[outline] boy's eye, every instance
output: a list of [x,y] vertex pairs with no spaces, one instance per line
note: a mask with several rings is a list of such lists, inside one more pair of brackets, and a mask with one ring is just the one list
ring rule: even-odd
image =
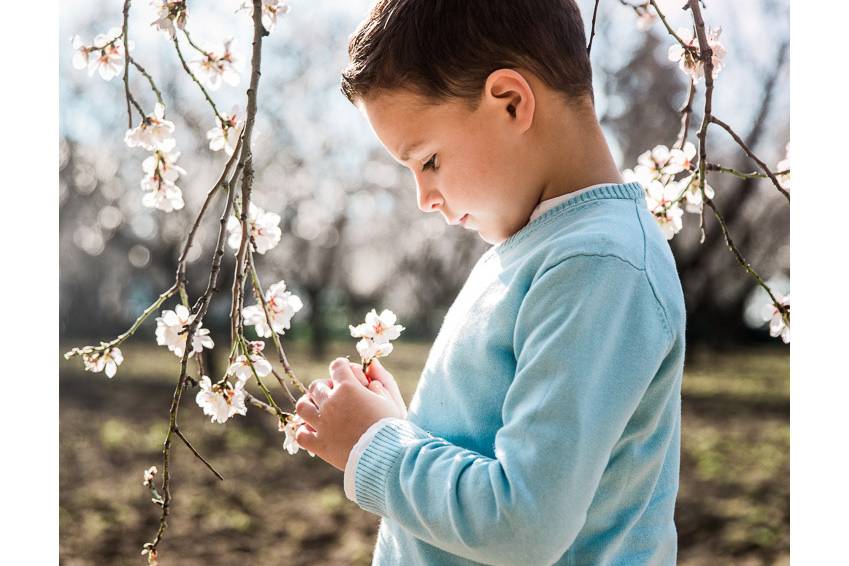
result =
[[435,170],[437,167],[436,159],[437,155],[435,154],[423,165],[422,170],[425,171],[430,168]]

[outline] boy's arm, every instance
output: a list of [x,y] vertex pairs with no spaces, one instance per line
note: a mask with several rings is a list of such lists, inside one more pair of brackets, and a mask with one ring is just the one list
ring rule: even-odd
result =
[[568,257],[545,272],[531,287],[518,313],[515,331],[516,375],[503,404],[503,424],[495,438],[495,460],[432,436],[410,421],[395,419],[382,423],[359,457],[354,478],[356,502],[367,511],[393,519],[413,535],[434,546],[469,559],[490,564],[549,564],[561,556],[571,545],[585,521],[585,517],[611,453],[650,382],[670,350],[673,338],[665,315],[644,272],[618,257],[593,255]]

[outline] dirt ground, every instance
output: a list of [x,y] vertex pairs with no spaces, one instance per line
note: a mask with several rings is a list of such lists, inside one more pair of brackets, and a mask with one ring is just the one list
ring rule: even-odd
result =
[[[174,445],[172,461],[172,511],[160,553],[162,565],[369,565],[379,518],[362,511],[343,496],[342,473],[302,452],[290,457],[282,448],[283,438],[269,416],[255,409],[225,425],[211,424],[194,403],[195,390],[188,390],[180,414],[181,429],[226,479],[220,483],[178,440]],[[681,484],[677,512],[680,563],[687,565],[729,564],[766,565],[789,563],[789,358],[785,349],[770,348],[727,353],[697,351],[688,362],[684,383]],[[140,545],[154,537],[160,514],[142,484],[143,469],[155,464],[161,469],[161,447],[167,428],[168,410],[179,365],[176,357],[161,348],[129,345],[123,348],[126,360],[115,379],[84,372],[78,359],[60,362],[60,563],[68,566],[142,564]],[[400,343],[386,365],[399,379],[408,401],[430,345]],[[331,350],[326,360],[311,360],[303,347],[295,345],[287,349],[296,372],[303,381],[326,376],[327,363],[337,355],[355,354],[348,343]]]

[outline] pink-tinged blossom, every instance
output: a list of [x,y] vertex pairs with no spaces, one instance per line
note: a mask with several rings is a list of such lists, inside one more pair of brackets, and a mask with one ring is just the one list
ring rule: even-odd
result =
[[[159,566],[157,551],[155,548],[148,547],[146,546],[141,553],[142,556],[147,555],[148,562],[148,566]],[[150,544],[149,542],[145,544]]]
[[[75,50],[73,64],[75,68],[82,69],[87,64],[90,77],[97,71],[101,78],[108,81],[123,72],[124,45],[121,39],[122,33],[120,28],[112,28],[105,34],[99,34],[94,38],[93,45],[85,46],[79,36],[74,36],[72,43]],[[132,48],[132,42],[128,42],[129,47]]]
[[[157,344],[165,346],[177,356],[182,358],[186,345],[187,333],[186,329],[193,321],[196,315],[190,313],[189,309],[180,303],[172,310],[164,310],[161,316],[156,319],[157,325],[156,332]],[[209,335],[209,329],[203,328],[200,322],[195,329],[192,339],[192,350],[189,354],[190,358],[195,352],[199,352],[206,348],[211,349],[214,345],[213,341]]]
[[235,149],[238,140],[239,132],[238,125],[240,121],[238,115],[238,108],[234,107],[230,114],[222,113],[223,122],[217,119],[218,125],[206,132],[206,136],[209,141],[209,148],[213,151],[217,151],[224,149],[227,155],[232,155]]
[[172,135],[175,129],[174,123],[164,119],[165,107],[161,103],[157,103],[153,113],[146,116],[137,127],[128,129],[125,135],[126,146],[133,147],[139,146],[150,151],[160,150],[168,152],[174,149],[176,142]]
[[205,50],[203,58],[190,62],[200,80],[206,84],[212,90],[217,90],[220,86],[222,80],[232,86],[236,86],[239,82],[240,78],[235,65],[237,59],[231,50],[232,39],[225,41],[223,51],[220,53],[210,50]]
[[[250,234],[253,238],[257,253],[264,254],[278,244],[282,236],[282,232],[279,226],[281,219],[278,214],[264,211],[251,202],[249,207],[247,221],[250,230]],[[239,249],[242,236],[242,226],[239,218],[232,216],[228,220],[226,228],[229,234],[228,245],[235,250]]]
[[185,174],[185,169],[175,164],[180,155],[178,151],[166,152],[157,150],[143,162],[142,167],[145,175],[141,182],[141,188],[145,193],[142,200],[144,206],[160,209],[166,212],[182,209],[184,205],[181,189],[175,183],[180,174]]
[[663,169],[663,173],[669,175],[675,175],[681,172],[690,170],[693,165],[693,160],[696,155],[696,146],[690,142],[685,142],[682,149],[674,148],[669,151],[669,158],[667,164]]
[[110,380],[116,374],[118,366],[123,362],[123,355],[120,349],[115,346],[103,352],[97,352],[83,353],[82,356],[85,370],[97,373],[103,371]]
[[384,344],[399,337],[401,332],[406,328],[396,324],[397,320],[396,316],[392,311],[385,309],[378,315],[375,308],[366,315],[365,322],[360,324],[355,327],[349,324],[349,327],[352,337],[359,338],[367,338],[378,344]]
[[199,384],[201,389],[196,396],[196,402],[203,410],[204,414],[211,417],[211,422],[225,423],[228,419],[237,414],[246,415],[244,382],[238,381],[235,386],[226,381],[222,384],[213,384],[208,376],[203,375]]
[[786,307],[787,314],[785,320],[785,315],[778,309],[774,303],[770,303],[764,306],[763,317],[765,321],[769,321],[770,334],[773,338],[780,336],[785,344],[790,343],[789,305],[790,307],[790,294],[778,299],[782,307]]
[[[250,354],[250,364],[246,355],[239,355],[229,367],[226,374],[235,376],[238,382],[245,383],[253,376],[255,371],[257,376],[262,377],[268,376],[272,371],[272,366],[263,356],[256,354]],[[251,369],[251,362],[253,365],[253,370]]]
[[789,171],[785,174],[778,174],[776,177],[781,187],[789,191],[791,188],[790,158],[790,141],[786,145],[786,154],[784,159],[778,162],[776,166],[776,171],[780,172],[783,171]]
[[75,35],[72,39],[72,45],[74,52],[72,63],[74,68],[80,70],[85,69],[89,64],[89,55],[91,51],[90,47],[84,45],[79,35]]
[[282,280],[268,287],[264,296],[271,320],[271,328],[268,324],[265,313],[261,304],[256,304],[243,308],[242,313],[245,324],[254,325],[257,335],[267,338],[272,336],[272,330],[279,334],[284,334],[285,330],[289,329],[291,320],[295,313],[302,309],[303,303],[299,297],[286,290],[286,283]]
[[662,174],[666,174],[666,169],[668,166],[672,155],[668,147],[664,145],[657,145],[651,150],[647,150],[638,157],[638,164],[635,168],[635,172],[649,179],[659,178]]
[[356,349],[361,358],[363,363],[367,363],[376,358],[388,356],[393,350],[393,345],[388,342],[378,344],[367,338],[364,338],[356,343]]
[[672,182],[665,185],[658,180],[654,180],[645,188],[647,208],[654,216],[667,240],[671,240],[683,227],[682,217],[683,211],[676,200],[680,191],[678,183]]
[[[669,61],[678,62],[680,69],[686,73],[696,82],[704,76],[704,63],[697,58],[699,51],[699,43],[691,28],[679,28],[676,33],[685,45],[695,49],[687,49],[677,42],[670,46],[667,53]],[[723,59],[726,53],[724,46],[718,40],[722,29],[713,29],[706,32],[708,44],[712,51],[713,77],[715,79],[723,67]]]
[[398,338],[405,327],[396,324],[398,318],[392,311],[385,309],[378,315],[374,308],[366,316],[365,322],[356,326],[348,325],[353,338],[362,338],[356,345],[357,351],[360,355],[363,363],[368,364],[372,359],[387,356],[392,352],[393,346],[390,341]]
[[149,3],[157,9],[157,19],[150,24],[158,30],[165,31],[173,38],[176,36],[176,28],[185,29],[187,13],[185,0],[167,1],[169,0],[153,0]]

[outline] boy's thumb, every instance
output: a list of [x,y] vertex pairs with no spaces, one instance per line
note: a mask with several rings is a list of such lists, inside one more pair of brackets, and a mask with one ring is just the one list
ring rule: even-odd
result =
[[369,389],[373,391],[374,393],[385,396],[387,395],[387,392],[381,383],[376,380],[374,380],[369,383]]

